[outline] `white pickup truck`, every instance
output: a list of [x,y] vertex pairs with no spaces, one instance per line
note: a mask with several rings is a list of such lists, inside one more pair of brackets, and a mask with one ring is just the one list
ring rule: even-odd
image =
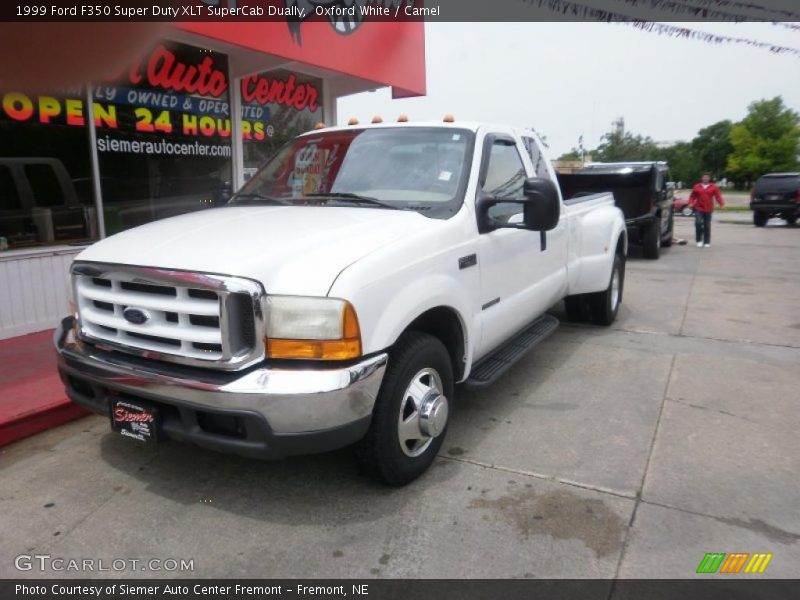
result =
[[61,376],[73,402],[110,418],[113,430],[140,441],[173,439],[252,457],[271,458],[325,451],[356,443],[356,457],[364,471],[396,486],[414,480],[431,464],[445,437],[457,383],[487,386],[559,324],[546,310],[565,298],[569,316],[608,326],[616,317],[622,294],[627,243],[624,219],[609,193],[563,200],[541,142],[532,131],[490,124],[400,122],[318,129],[293,139],[224,207],[162,220],[109,237],[84,250],[71,266],[74,313],[63,320],[55,336]]

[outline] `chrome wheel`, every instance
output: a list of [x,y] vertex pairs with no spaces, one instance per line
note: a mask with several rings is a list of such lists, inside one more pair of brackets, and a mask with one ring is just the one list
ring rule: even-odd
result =
[[449,408],[448,401],[443,392],[443,386],[441,378],[437,371],[431,368],[426,368],[419,371],[411,380],[405,391],[400,407],[398,419],[398,440],[403,453],[412,458],[423,454],[433,440],[443,432],[447,424]]
[[616,311],[620,298],[620,276],[619,269],[615,267],[613,270],[611,284],[611,300],[610,298],[611,306],[610,306],[612,313]]
[[681,211],[682,215],[687,217],[692,216],[693,212],[692,208],[688,206],[684,206]]

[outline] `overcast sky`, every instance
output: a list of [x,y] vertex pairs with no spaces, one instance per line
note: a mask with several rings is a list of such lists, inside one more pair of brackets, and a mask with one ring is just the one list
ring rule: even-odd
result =
[[[585,148],[595,147],[616,117],[625,117],[627,130],[661,141],[691,140],[699,129],[722,119],[738,120],[744,116],[749,102],[782,94],[787,105],[800,112],[800,57],[732,44],[715,45],[697,41],[669,38],[623,25],[600,23],[426,23],[427,97],[393,100],[388,88],[340,99],[337,114],[341,125],[352,115],[366,121],[375,113],[391,119],[404,112],[413,120],[438,119],[450,112],[459,120],[482,120],[534,127],[549,142],[554,157],[571,149],[583,133]],[[800,31],[765,23],[685,23],[695,29],[800,48]]]

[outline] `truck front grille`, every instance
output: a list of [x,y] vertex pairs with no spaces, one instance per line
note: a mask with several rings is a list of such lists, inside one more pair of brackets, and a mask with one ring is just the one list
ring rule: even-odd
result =
[[73,283],[82,338],[111,345],[116,349],[152,358],[185,364],[217,367],[223,369],[238,369],[253,363],[264,356],[262,305],[263,292],[260,285],[252,281],[240,278],[140,267],[76,263],[73,267]]

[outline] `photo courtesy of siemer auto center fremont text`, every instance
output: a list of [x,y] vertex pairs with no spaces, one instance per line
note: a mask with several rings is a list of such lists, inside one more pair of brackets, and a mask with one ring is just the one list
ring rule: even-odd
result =
[[443,600],[778,600],[797,598],[800,581],[800,7],[795,0],[100,0],[91,5],[75,0],[16,1],[0,4],[0,592],[1,600],[284,600],[341,598]]

